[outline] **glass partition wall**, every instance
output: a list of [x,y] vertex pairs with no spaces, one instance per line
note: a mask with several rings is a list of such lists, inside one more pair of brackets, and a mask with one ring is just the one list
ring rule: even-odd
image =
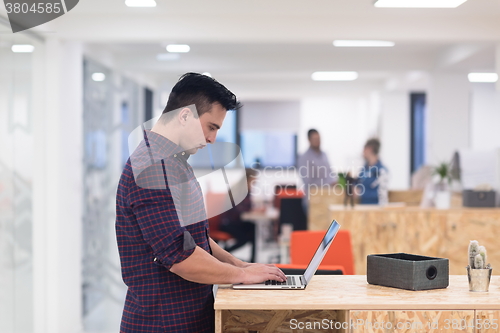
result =
[[82,232],[83,242],[82,265],[83,324],[85,332],[118,332],[126,291],[122,278],[115,233],[115,195],[121,172],[129,156],[128,137],[132,130],[143,122],[143,111],[140,106],[144,98],[140,86],[132,80],[90,58],[84,60],[83,113],[84,154],[83,163],[83,228]]
[[[34,106],[33,100],[34,52],[42,52],[43,45],[39,39],[22,34],[13,34],[8,26],[0,19],[0,332],[5,333],[32,332],[34,328],[33,293],[33,188],[33,114]],[[32,53],[16,53],[12,51],[12,45],[37,45]]]

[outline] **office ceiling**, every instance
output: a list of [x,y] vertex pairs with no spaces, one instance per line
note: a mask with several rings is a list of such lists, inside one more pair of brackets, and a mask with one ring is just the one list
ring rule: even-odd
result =
[[154,8],[129,8],[124,5],[124,0],[82,0],[72,12],[54,21],[54,28],[59,35],[91,41],[110,41],[135,42],[158,41],[256,43],[303,43],[330,42],[334,39],[356,39],[363,38],[389,39],[397,41],[432,41],[447,42],[500,41],[500,0],[470,0],[455,9],[399,9],[375,8],[372,0],[222,0],[185,0],[181,1],[165,0],[157,0],[158,6]]
[[[388,81],[400,80],[396,85],[401,88],[425,89],[425,73],[442,71],[467,74],[470,70],[487,71],[494,69],[494,46],[487,42],[465,44],[410,42],[398,43],[394,48],[335,48],[331,43],[272,43],[190,43],[191,52],[179,55],[178,59],[162,61],[157,60],[157,54],[167,54],[162,43],[118,43],[106,45],[99,43],[90,45],[95,49],[105,49],[114,55],[115,64],[123,70],[146,74],[158,82],[164,79],[174,83],[179,75],[188,71],[209,72],[216,78],[232,87],[248,98],[256,99],[263,98],[293,98],[308,96],[331,96],[333,91],[342,93],[377,90],[386,87]],[[311,80],[312,72],[321,70],[342,71],[354,70],[359,72],[359,79],[354,82],[315,82]]]
[[[381,89],[391,86],[408,87],[412,89],[425,88],[425,74],[440,71],[466,74],[471,71],[493,71],[495,67],[495,46],[500,43],[500,0],[470,0],[456,9],[389,9],[375,8],[372,0],[209,0],[157,0],[157,8],[127,8],[122,0],[82,0],[70,13],[39,28],[42,34],[66,39],[83,41],[98,59],[103,53],[119,68],[146,76],[158,84],[174,82],[179,75],[187,71],[208,72],[249,98],[294,98],[306,96],[327,96],[334,91],[342,92]],[[310,73],[322,70],[356,70],[361,74],[356,82],[312,82]],[[396,41],[394,48],[334,48],[331,42],[336,39],[375,39]],[[165,46],[169,43],[188,43],[191,47],[191,53],[181,54],[177,60],[157,61],[157,54],[166,53]]]

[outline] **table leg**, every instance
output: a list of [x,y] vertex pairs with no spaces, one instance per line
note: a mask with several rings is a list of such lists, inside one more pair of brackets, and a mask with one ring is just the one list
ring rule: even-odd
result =
[[215,310],[215,333],[223,333],[223,329],[222,314],[222,310]]

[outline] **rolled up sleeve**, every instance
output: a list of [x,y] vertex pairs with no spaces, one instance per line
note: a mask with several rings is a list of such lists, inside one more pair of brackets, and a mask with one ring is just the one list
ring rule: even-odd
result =
[[[148,186],[136,186],[129,194],[130,205],[134,214],[143,237],[146,243],[151,246],[156,263],[160,264],[169,269],[175,264],[181,262],[190,256],[194,252],[196,245],[190,233],[182,224],[181,218],[182,213],[177,210],[174,201],[174,196],[179,194],[175,187],[171,189],[168,185],[165,175],[158,172],[143,173],[141,176],[146,177]],[[162,186],[156,186],[161,183],[165,184]]]
[[[173,264],[181,262],[191,255],[194,251],[195,245],[190,234],[179,222],[173,201],[165,196],[158,195],[142,201],[133,206],[133,210],[135,214],[144,239],[151,247],[156,260],[169,270]],[[185,242],[191,245],[192,246],[185,246]]]

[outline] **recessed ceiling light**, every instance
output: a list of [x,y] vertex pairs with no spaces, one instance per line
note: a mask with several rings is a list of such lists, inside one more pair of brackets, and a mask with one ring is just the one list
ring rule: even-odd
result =
[[160,53],[162,54],[157,54],[156,59],[159,61],[174,61],[180,59],[180,54],[174,53]]
[[14,53],[31,53],[34,51],[34,47],[35,46],[26,44],[27,45],[13,45],[11,49]]
[[126,6],[131,7],[156,7],[156,1],[154,0],[126,0],[125,2]]
[[104,73],[102,73],[96,72],[98,73],[93,73],[92,75],[92,79],[97,82],[101,82],[105,80],[106,77]]
[[456,8],[468,0],[377,0],[374,5],[379,8]]
[[321,71],[317,72],[314,72],[311,77],[315,81],[352,81],[357,79],[358,78],[358,74],[357,72],[349,71]]
[[468,73],[468,78],[470,82],[481,83],[494,83],[498,81],[498,74],[496,73]]
[[390,41],[370,40],[335,40],[333,43],[334,46],[339,47],[392,47],[396,44],[395,43]]
[[171,44],[166,46],[166,48],[168,52],[175,53],[186,53],[190,51],[190,46],[185,44]]
[[209,77],[212,77],[211,73],[207,72],[204,72],[201,74]]

